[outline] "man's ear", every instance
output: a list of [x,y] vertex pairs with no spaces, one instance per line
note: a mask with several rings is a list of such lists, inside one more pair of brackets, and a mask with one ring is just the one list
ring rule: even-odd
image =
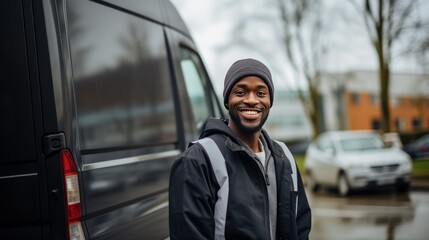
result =
[[229,110],[229,106],[226,102],[224,105],[227,110]]

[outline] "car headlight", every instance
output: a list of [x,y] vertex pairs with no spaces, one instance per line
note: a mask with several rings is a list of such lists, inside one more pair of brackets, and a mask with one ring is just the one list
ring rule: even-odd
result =
[[364,164],[360,163],[352,163],[348,164],[348,169],[357,170],[363,170],[367,167]]
[[410,173],[412,169],[412,165],[411,160],[408,160],[401,164],[402,169],[405,171],[410,171]]

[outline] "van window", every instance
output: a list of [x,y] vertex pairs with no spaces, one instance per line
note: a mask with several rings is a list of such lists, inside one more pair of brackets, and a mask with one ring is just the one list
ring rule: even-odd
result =
[[201,63],[195,53],[194,53],[187,49],[183,48],[181,50],[181,67],[187,90],[190,100],[194,117],[196,124],[196,128],[200,130],[203,126],[205,122],[209,117],[213,116],[212,109],[208,92],[208,84],[207,79],[203,73],[201,67]]
[[[167,57],[166,44],[162,27],[148,20],[92,2],[68,1],[68,27],[70,31],[69,39],[72,58],[72,63],[80,138],[82,150],[173,143],[177,141],[176,117],[173,98],[173,93]],[[105,19],[110,19],[107,25]]]

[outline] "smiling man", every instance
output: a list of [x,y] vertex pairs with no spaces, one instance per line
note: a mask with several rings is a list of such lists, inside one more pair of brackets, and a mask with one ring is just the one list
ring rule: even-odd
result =
[[262,62],[252,59],[243,59],[234,63],[226,74],[223,93],[224,105],[229,112],[230,120],[222,119],[209,119],[201,135],[201,139],[190,146],[173,165],[170,178],[169,202],[170,210],[170,239],[307,239],[311,228],[311,213],[300,175],[292,156],[284,144],[271,139],[266,131],[262,129],[273,103],[274,88],[270,71]]

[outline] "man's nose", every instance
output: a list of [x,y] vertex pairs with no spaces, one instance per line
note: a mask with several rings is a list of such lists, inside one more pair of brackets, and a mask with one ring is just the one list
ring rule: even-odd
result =
[[255,105],[259,103],[259,101],[255,93],[249,93],[245,99],[244,98],[244,103],[252,105]]

